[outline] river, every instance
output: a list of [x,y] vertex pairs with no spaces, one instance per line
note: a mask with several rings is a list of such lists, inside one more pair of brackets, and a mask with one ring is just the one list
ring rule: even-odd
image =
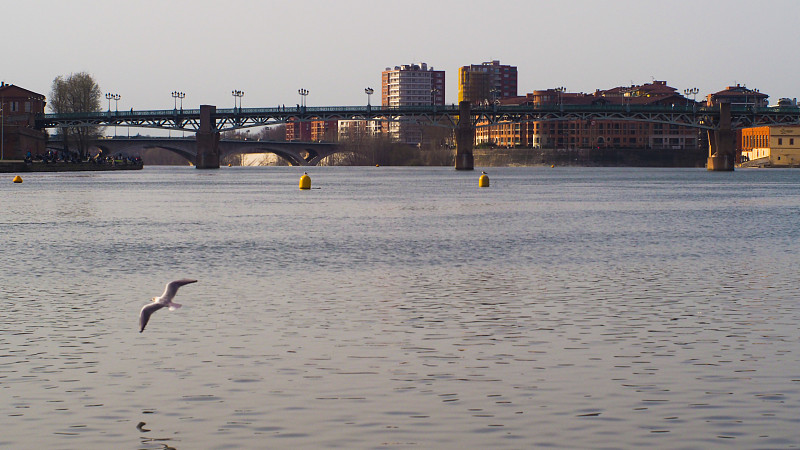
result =
[[[147,167],[137,172],[26,174],[22,184],[0,181],[2,286],[0,293],[0,448],[226,449],[241,448],[793,448],[800,446],[800,303],[797,296],[800,243],[800,170],[738,170],[729,174],[695,169],[491,168],[491,187],[478,189],[478,172],[457,172],[450,168],[239,167],[205,171],[184,167]],[[179,310],[156,312],[143,334],[137,331],[137,312],[170,281],[186,277],[200,280],[178,291]],[[303,169],[310,173],[313,190],[297,189]]]

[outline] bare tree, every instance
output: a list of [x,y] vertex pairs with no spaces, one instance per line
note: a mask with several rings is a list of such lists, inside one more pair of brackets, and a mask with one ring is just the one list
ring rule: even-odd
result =
[[[59,76],[54,79],[52,85],[52,91],[50,95],[49,107],[55,113],[92,112],[101,111],[101,101],[102,93],[99,86],[91,76],[86,71],[75,74],[71,74],[67,77]],[[96,126],[86,126],[84,127],[65,127],[60,130],[66,148],[71,144],[76,146],[81,158],[86,157],[91,142],[102,134],[102,127]]]

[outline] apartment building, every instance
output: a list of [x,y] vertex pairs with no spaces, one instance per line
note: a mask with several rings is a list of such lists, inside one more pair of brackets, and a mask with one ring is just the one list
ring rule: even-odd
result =
[[463,66],[459,68],[458,79],[459,92],[458,101],[469,101],[474,104],[517,97],[518,81],[517,66],[501,65],[498,59],[477,65]]
[[[382,106],[396,107],[434,105],[443,105],[445,97],[445,72],[436,70],[425,63],[404,65],[387,68],[382,72]],[[394,141],[411,144],[421,144],[423,137],[422,130],[420,126],[408,120],[390,122],[387,130]]]

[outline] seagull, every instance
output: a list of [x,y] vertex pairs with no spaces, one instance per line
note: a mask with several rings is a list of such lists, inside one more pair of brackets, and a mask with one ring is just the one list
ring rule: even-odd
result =
[[170,311],[179,308],[183,305],[171,302],[180,286],[197,282],[197,280],[189,279],[179,279],[171,282],[167,284],[164,293],[159,297],[154,297],[150,300],[154,303],[150,303],[142,307],[139,317],[140,334],[143,331],[148,322],[151,315],[156,311],[164,307],[168,307]]

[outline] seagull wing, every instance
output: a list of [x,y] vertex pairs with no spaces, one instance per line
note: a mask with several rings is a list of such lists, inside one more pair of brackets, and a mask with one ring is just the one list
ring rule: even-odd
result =
[[165,305],[158,302],[154,302],[146,305],[141,309],[139,319],[140,333],[143,331],[149,320],[151,315],[156,311],[164,307]]
[[162,301],[170,301],[176,295],[178,288],[184,285],[194,283],[198,280],[188,279],[179,279],[171,282],[167,284],[164,292],[161,297]]

